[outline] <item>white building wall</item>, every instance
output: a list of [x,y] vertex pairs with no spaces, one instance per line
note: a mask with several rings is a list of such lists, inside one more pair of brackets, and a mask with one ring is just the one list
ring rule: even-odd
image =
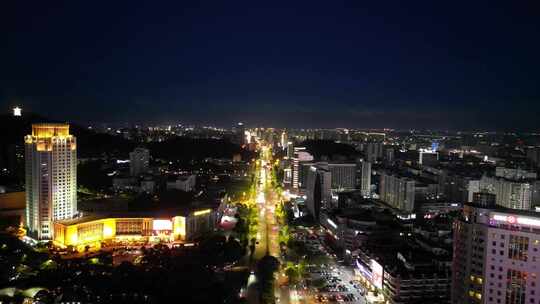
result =
[[361,167],[361,182],[360,180],[361,187],[361,192],[362,196],[367,197],[369,197],[371,193],[371,163],[367,161],[362,161],[360,165]]
[[[76,140],[74,136],[69,135],[38,137],[30,135],[25,137],[26,199],[26,221],[30,235],[39,239],[53,239],[53,221],[72,218],[77,213],[77,165]],[[65,125],[57,125],[57,127],[65,128]],[[50,125],[52,129],[56,125]]]

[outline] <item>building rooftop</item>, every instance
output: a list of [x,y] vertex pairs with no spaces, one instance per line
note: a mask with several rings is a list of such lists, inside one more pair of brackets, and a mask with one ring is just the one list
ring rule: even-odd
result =
[[32,136],[42,138],[47,138],[55,136],[69,136],[69,124],[61,123],[37,123],[32,125]]
[[473,203],[466,203],[465,206],[468,206],[476,208],[491,210],[497,212],[501,212],[505,213],[521,215],[525,216],[536,217],[540,218],[540,212],[537,212],[533,210],[529,210],[517,209],[507,208],[499,205],[495,205],[488,207],[483,206]]
[[436,275],[439,277],[445,277],[449,274],[448,270],[436,262],[446,262],[443,258],[421,248],[421,247],[405,237],[397,236],[371,239],[363,244],[363,251],[367,252],[371,257],[375,257],[379,264],[383,265],[385,272],[389,273],[393,276],[398,276],[403,279],[422,277],[420,276],[432,277]]
[[354,208],[348,208],[346,209],[338,209],[334,211],[333,211],[331,215],[356,221],[375,222],[376,220],[371,211],[369,210]]

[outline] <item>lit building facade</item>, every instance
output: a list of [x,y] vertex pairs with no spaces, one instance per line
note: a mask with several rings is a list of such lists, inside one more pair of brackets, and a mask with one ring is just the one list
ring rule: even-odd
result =
[[54,222],[54,241],[57,246],[72,246],[80,248],[85,246],[100,247],[102,243],[111,242],[172,242],[176,241],[181,242],[188,241],[214,230],[216,221],[216,212],[212,209],[193,210],[186,212],[181,212],[177,215],[169,216],[136,215],[127,213],[110,216],[106,215],[95,215],[69,220]]
[[487,193],[476,193],[475,198],[475,203],[464,207],[462,218],[454,223],[454,245],[452,291],[452,303],[458,304],[471,303],[483,303],[490,304],[505,303],[509,304],[540,303],[540,297],[540,240],[540,216],[536,213],[502,208],[495,205],[495,196]]
[[425,166],[436,166],[439,162],[439,156],[438,152],[430,150],[427,150],[421,149],[419,153],[419,164]]
[[528,210],[532,209],[533,183],[526,181],[516,181],[503,178],[483,176],[480,181],[480,187],[481,191],[488,192],[496,195],[496,204],[508,208],[515,209]]
[[394,149],[392,148],[387,148],[385,151],[385,155],[384,160],[388,163],[390,164],[394,162],[395,154]]
[[187,176],[182,176],[178,177],[175,181],[167,182],[167,189],[175,189],[180,190],[186,192],[194,191],[195,190],[196,182],[196,175],[185,175]]
[[330,163],[326,165],[328,169],[331,173],[331,179],[332,183],[331,188],[333,189],[346,190],[351,190],[356,188],[356,163]]
[[365,153],[367,161],[373,163],[377,162],[378,159],[382,158],[383,154],[383,143],[381,142],[371,142],[366,144],[365,149]]
[[69,124],[33,124],[32,129],[32,134],[25,137],[26,186],[26,223],[28,227],[28,235],[41,240],[53,239],[53,222],[71,218],[77,213],[77,167],[76,138],[69,134]]
[[288,141],[288,135],[286,131],[282,131],[281,135],[280,146],[282,150],[286,150],[287,149]]
[[292,167],[292,183],[293,189],[298,189],[302,187],[301,178],[302,178],[301,173],[301,163],[304,162],[308,162],[313,160],[313,156],[309,153],[307,152],[305,147],[294,147],[294,155]]
[[360,164],[360,189],[362,196],[366,197],[370,197],[371,195],[371,163],[367,161],[361,161]]
[[300,188],[306,188],[310,168],[314,166],[318,168],[323,168],[329,171],[332,178],[330,187],[334,190],[339,191],[348,190],[352,190],[356,188],[356,171],[357,165],[354,163],[339,163],[317,162],[315,163],[307,161],[299,163],[299,172],[298,183]]
[[286,150],[287,156],[288,159],[292,159],[294,156],[294,146],[293,142],[289,141],[287,144]]
[[332,179],[331,172],[326,168],[315,166],[311,166],[307,178],[306,201],[306,205],[309,211],[316,220],[320,219],[319,218],[320,209],[323,207],[327,207],[331,202],[331,181]]
[[537,173],[533,171],[523,169],[519,168],[509,168],[496,166],[495,175],[496,177],[500,177],[512,180],[532,180],[537,179]]
[[150,153],[148,149],[142,148],[136,148],[135,150],[129,153],[130,161],[130,174],[133,176],[137,176],[141,174],[146,173],[149,169],[149,165]]
[[283,184],[288,188],[289,188],[292,182],[292,168],[290,168],[289,166],[283,169],[284,174],[283,177]]
[[390,173],[381,172],[380,177],[380,200],[401,211],[408,212],[413,212],[415,207],[415,181],[409,178],[397,176]]
[[377,291],[379,296],[367,295],[368,300],[372,303],[404,304],[413,303],[431,303],[442,304],[449,303],[451,288],[451,277],[449,268],[444,265],[443,258],[435,256],[430,253],[421,250],[405,251],[401,252],[399,248],[394,248],[390,245],[384,252],[370,251],[369,247],[363,246],[358,249],[354,272],[357,279],[372,292]]

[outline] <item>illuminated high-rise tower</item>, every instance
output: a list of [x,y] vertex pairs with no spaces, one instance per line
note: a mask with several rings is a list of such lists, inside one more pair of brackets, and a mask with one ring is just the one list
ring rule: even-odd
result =
[[280,147],[281,145],[282,150],[286,150],[287,148],[288,139],[288,135],[286,131],[282,131],[281,136],[280,143]]
[[33,124],[32,129],[32,134],[25,137],[26,186],[26,219],[29,235],[37,239],[53,239],[53,221],[72,218],[75,214],[77,209],[77,192],[76,173],[77,167],[76,144],[76,138],[69,134],[69,124]]
[[367,161],[362,160],[360,164],[361,173],[360,176],[361,177],[360,184],[361,195],[364,197],[370,197],[371,195],[371,163]]

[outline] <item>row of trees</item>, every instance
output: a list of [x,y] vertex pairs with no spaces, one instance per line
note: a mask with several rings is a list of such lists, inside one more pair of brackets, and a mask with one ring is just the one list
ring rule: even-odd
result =
[[258,217],[256,208],[250,204],[237,204],[237,213],[235,217],[237,218],[237,223],[233,229],[242,246],[245,247],[249,244],[249,242],[256,238],[257,233],[258,229]]
[[276,207],[275,213],[276,219],[276,220],[279,224],[280,228],[279,235],[279,242],[281,250],[282,248],[282,252],[285,250],[290,239],[290,233],[287,218],[287,212],[285,203],[279,203]]
[[288,279],[289,284],[295,284],[299,283],[300,279],[301,279],[305,272],[306,263],[305,260],[301,260],[299,263],[287,262],[285,268],[285,273]]
[[279,269],[280,265],[278,259],[269,255],[265,255],[262,259],[258,261],[257,266],[258,290],[259,288],[261,303],[268,304],[275,304],[274,290],[274,286],[275,282],[274,276],[275,272]]

